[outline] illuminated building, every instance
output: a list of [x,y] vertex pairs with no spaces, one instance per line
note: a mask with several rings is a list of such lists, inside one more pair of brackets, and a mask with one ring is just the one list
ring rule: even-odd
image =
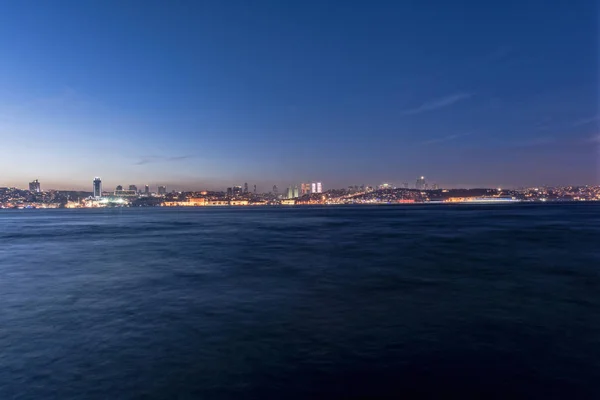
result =
[[290,199],[294,198],[293,193],[294,195],[292,186],[291,186],[287,188],[287,197],[285,198]]
[[166,195],[167,190],[166,186],[158,186],[158,194],[161,195]]
[[101,198],[102,196],[102,182],[100,178],[98,177],[96,177],[93,181],[93,197],[97,198]]
[[298,198],[299,196],[299,190],[298,186],[295,186],[293,190],[293,198]]
[[422,176],[418,179],[417,180],[415,186],[415,188],[419,190],[423,190],[426,189],[427,186],[426,181],[424,176]]
[[322,184],[321,182],[317,182],[316,185],[316,193],[322,193]]
[[433,184],[432,187],[433,190],[437,190],[439,189],[439,185],[437,184]]
[[301,195],[311,194],[311,187],[310,183],[301,183],[300,187],[300,191]]
[[227,195],[228,197],[232,197],[233,195],[233,188],[229,187],[227,189]]
[[123,190],[123,186],[121,185],[119,185],[117,186],[115,191],[121,191]]
[[392,189],[392,186],[391,185],[387,183],[384,183],[379,186],[380,191],[381,190]]
[[39,180],[38,181],[37,179],[32,182],[29,183],[29,191],[37,193],[40,193],[41,191],[41,186]]
[[316,183],[312,182],[314,183],[311,183],[311,193],[317,193],[317,188]]
[[236,196],[240,196],[242,193],[242,187],[240,186],[234,186],[233,189],[233,195]]
[[137,196],[137,192],[133,190],[117,190],[114,192],[114,196],[119,197],[133,197]]
[[206,205],[209,206],[225,206],[229,205],[229,201],[223,200],[209,200]]
[[145,185],[144,193],[147,197],[150,194],[149,185]]
[[129,185],[129,189],[130,191],[134,191],[137,192],[138,190],[136,185]]
[[283,199],[285,200],[281,200],[281,204],[284,205],[294,205],[296,204],[296,200],[294,199]]

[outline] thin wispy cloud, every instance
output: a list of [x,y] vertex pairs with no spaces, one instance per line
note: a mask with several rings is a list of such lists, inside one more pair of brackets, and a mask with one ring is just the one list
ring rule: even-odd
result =
[[556,138],[551,136],[545,136],[547,137],[530,138],[517,141],[513,142],[512,146],[517,147],[531,147],[547,145],[556,142]]
[[176,162],[181,161],[195,157],[191,155],[183,155],[181,156],[166,157],[162,156],[145,156],[140,158],[134,165],[144,165],[154,163],[161,163]]
[[572,126],[575,127],[586,125],[591,123],[600,121],[600,115],[597,115],[592,117],[581,119],[579,120],[574,122]]
[[440,98],[424,103],[416,108],[405,110],[401,113],[404,115],[412,115],[419,114],[425,112],[432,111],[451,106],[459,102],[468,99],[474,95],[471,93],[457,93],[452,95],[451,95]]
[[600,144],[600,133],[592,135],[589,139],[589,142],[596,143]]
[[471,134],[467,133],[465,134],[455,134],[437,138],[434,138],[421,142],[420,145],[430,145],[442,143],[446,142],[470,135]]

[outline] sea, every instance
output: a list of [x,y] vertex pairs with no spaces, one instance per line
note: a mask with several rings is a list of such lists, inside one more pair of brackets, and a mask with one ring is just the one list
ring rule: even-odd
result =
[[405,398],[600,399],[600,203],[524,204],[452,205],[147,208],[52,210],[0,210],[0,399],[354,399]]

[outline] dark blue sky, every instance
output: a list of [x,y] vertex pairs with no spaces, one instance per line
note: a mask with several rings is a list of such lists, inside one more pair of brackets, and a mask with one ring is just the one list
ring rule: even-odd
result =
[[89,187],[94,176],[101,176],[107,188],[120,184],[166,184],[174,188],[220,188],[245,182],[258,184],[259,189],[311,180],[323,180],[325,188],[385,182],[413,182],[420,175],[446,186],[501,186],[598,183],[598,105],[599,9],[596,1],[234,1],[33,1],[3,2],[0,23],[0,185],[22,185],[38,177],[45,187]]

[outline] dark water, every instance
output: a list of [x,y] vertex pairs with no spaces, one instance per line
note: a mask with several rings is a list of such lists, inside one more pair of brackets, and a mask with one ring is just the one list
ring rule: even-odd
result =
[[421,397],[548,398],[600,398],[600,204],[563,205],[435,206],[322,208],[54,210],[0,211],[0,399],[104,398],[245,399]]

